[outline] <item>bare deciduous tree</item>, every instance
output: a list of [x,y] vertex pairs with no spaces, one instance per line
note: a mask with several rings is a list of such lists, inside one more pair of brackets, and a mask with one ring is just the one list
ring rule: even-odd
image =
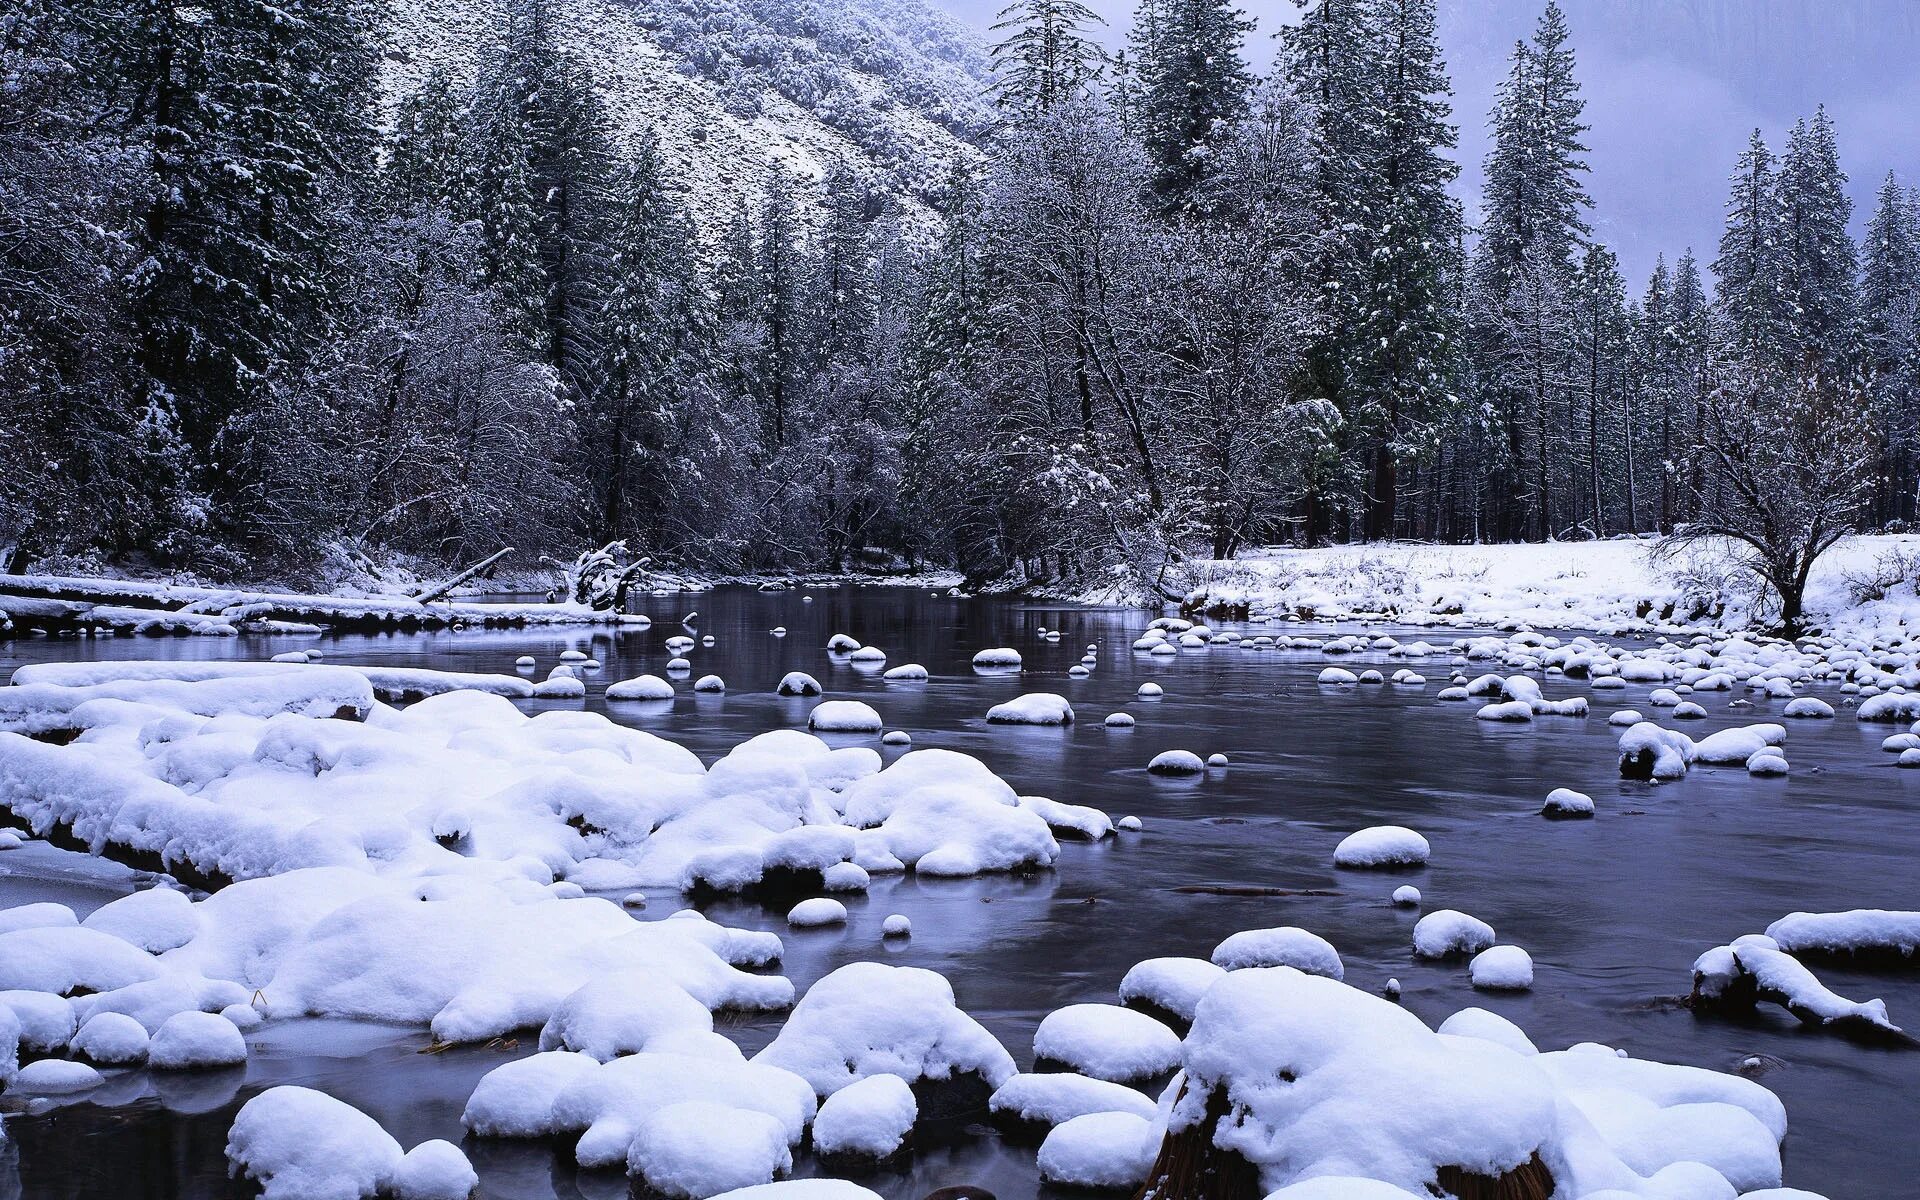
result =
[[1858,528],[1873,494],[1874,445],[1865,394],[1853,381],[1814,374],[1794,378],[1761,366],[1731,371],[1701,415],[1699,455],[1704,459],[1704,489],[1697,499],[1697,518],[1677,528],[1658,548],[1663,555],[1710,538],[1732,544],[1742,566],[1778,597],[1778,626],[1789,636],[1802,631],[1806,589],[1816,560]]

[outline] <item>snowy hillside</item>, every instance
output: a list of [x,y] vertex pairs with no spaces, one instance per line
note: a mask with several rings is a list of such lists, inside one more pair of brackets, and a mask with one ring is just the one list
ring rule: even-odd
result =
[[[792,0],[555,0],[553,7],[566,46],[593,71],[622,142],[650,128],[691,194],[696,212],[710,217],[729,210],[734,196],[758,194],[769,161],[784,161],[801,177],[819,178],[836,159],[869,168],[875,181],[912,204],[922,204],[946,179],[954,161],[973,159],[971,143],[989,120],[983,97],[987,58],[977,36],[920,0],[858,0],[829,4]],[[393,8],[393,34],[384,85],[390,102],[406,94],[438,63],[468,78],[482,49],[506,24],[505,0],[404,0]]]

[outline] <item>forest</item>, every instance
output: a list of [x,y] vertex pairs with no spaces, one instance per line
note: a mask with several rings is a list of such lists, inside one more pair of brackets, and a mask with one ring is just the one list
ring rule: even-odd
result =
[[1733,164],[1719,244],[1676,248],[1641,282],[1593,233],[1575,31],[1553,2],[1514,48],[1496,106],[1477,223],[1456,196],[1458,122],[1431,0],[1311,0],[1271,46],[1227,0],[1144,0],[1123,49],[1108,51],[1096,15],[1073,0],[1015,0],[991,34],[990,123],[964,132],[978,152],[910,199],[850,160],[811,175],[772,155],[725,205],[692,195],[648,138],[616,139],[592,69],[564,43],[558,0],[513,0],[471,78],[435,64],[402,96],[382,92],[389,24],[380,0],[20,0],[0,28],[0,570],[149,570],[223,580],[312,578],[343,555],[462,564],[505,548],[564,556],[617,539],[660,563],[713,572],[947,568],[976,585],[1151,594],[1173,565],[1262,545],[1396,539],[1465,543],[1711,533],[1768,539],[1784,573],[1846,531],[1897,527],[1916,518],[1920,196],[1889,174],[1858,244],[1836,128],[1816,109],[1772,146],[1760,130]]

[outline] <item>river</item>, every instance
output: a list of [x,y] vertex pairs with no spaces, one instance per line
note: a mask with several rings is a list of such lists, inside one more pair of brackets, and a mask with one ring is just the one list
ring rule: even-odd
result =
[[[514,657],[582,649],[605,663],[600,682],[663,669],[685,613],[718,644],[690,651],[695,674],[722,674],[726,694],[681,693],[671,706],[612,705],[614,719],[681,741],[708,762],[759,731],[801,725],[813,701],[775,697],[773,684],[790,669],[816,674],[832,697],[866,700],[915,743],[974,753],[1021,791],[1141,817],[1145,833],[1095,845],[1065,843],[1056,871],[1031,878],[940,881],[879,877],[843,928],[789,931],[780,915],[734,901],[707,910],[725,922],[780,931],[788,950],[780,970],[802,988],[844,962],[870,957],[942,971],[969,1011],[1028,1066],[1035,1024],[1061,1004],[1107,1000],[1131,963],[1156,955],[1206,956],[1219,939],[1240,929],[1297,924],[1330,939],[1344,957],[1348,982],[1370,990],[1397,976],[1406,1006],[1432,1024],[1471,1004],[1511,1017],[1544,1049],[1597,1040],[1645,1057],[1732,1071],[1758,1055],[1758,1077],[1787,1104],[1786,1183],[1841,1199],[1910,1196],[1920,1169],[1920,1055],[1802,1031],[1778,1009],[1750,1024],[1697,1018],[1677,1005],[1697,954],[1797,910],[1920,907],[1920,772],[1899,771],[1877,745],[1889,729],[1848,720],[1793,722],[1790,777],[1763,781],[1736,769],[1697,769],[1684,781],[1656,786],[1619,780],[1607,711],[1646,704],[1647,685],[1604,694],[1552,679],[1546,693],[1603,696],[1592,717],[1507,726],[1472,721],[1470,707],[1437,703],[1445,658],[1413,664],[1433,681],[1425,688],[1320,688],[1321,655],[1211,647],[1155,659],[1127,648],[1147,620],[1140,612],[939,596],[911,589],[843,586],[765,594],[739,587],[646,598],[647,631],[498,631],[382,636],[0,641],[0,677],[25,662],[94,657],[258,657],[316,643],[332,661],[511,673]],[[434,1136],[460,1141],[459,1113],[476,1078],[518,1049],[472,1048],[425,1056],[425,1030],[297,1020],[255,1030],[249,1065],[223,1075],[167,1079],[129,1072],[83,1103],[10,1114],[0,1146],[0,1197],[220,1197],[252,1191],[227,1179],[222,1149],[234,1109],[262,1087],[289,1082],[319,1087],[370,1113],[407,1146]],[[1457,907],[1485,919],[1535,958],[1535,988],[1519,995],[1475,992],[1461,966],[1411,961],[1412,912],[1389,905],[1388,892],[1411,881],[1430,908]],[[908,1168],[862,1181],[892,1200],[959,1183],[983,1186],[1005,1200],[1040,1196],[1031,1152],[989,1134],[921,1152]],[[610,1199],[628,1194],[624,1175],[583,1173],[550,1147],[469,1144],[485,1197]],[[0,905],[55,898],[84,912],[139,883],[134,873],[35,844],[0,857]],[[1334,870],[1331,850],[1345,832],[1382,822],[1417,827],[1434,845],[1428,869],[1387,876]],[[1818,968],[1842,995],[1886,998],[1894,1021],[1920,1025],[1920,975]],[[1068,729],[986,725],[988,706],[1034,689],[1066,694],[1080,719]],[[825,639],[841,631],[931,671],[929,683],[901,685],[828,657]],[[1198,779],[1168,780],[1143,771],[1153,754],[1172,748],[1230,755],[1231,766]],[[1592,794],[1597,820],[1549,823],[1535,814],[1555,786]],[[1023,652],[1023,675],[977,675],[968,664],[975,650],[1003,644]],[[1690,734],[1766,718],[1767,704],[1732,712],[1720,693]],[[1237,884],[1331,894],[1233,897],[1175,890],[1197,884]],[[749,1051],[771,1038],[777,1019],[727,1025]],[[912,940],[883,946],[878,926],[893,911],[913,919]],[[1066,676],[1091,643],[1101,648],[1090,679]],[[1105,729],[1100,719],[1123,708],[1139,716],[1133,730]],[[1158,701],[1133,697],[1148,678],[1166,688]],[[1438,642],[1458,632],[1380,630]],[[675,904],[658,896],[642,919],[664,917]],[[1382,654],[1343,659],[1392,668]]]

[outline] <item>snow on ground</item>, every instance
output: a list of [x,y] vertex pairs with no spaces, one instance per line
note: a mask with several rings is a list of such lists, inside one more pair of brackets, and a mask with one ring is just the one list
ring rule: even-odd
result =
[[[1273,615],[1303,614],[1328,619],[1384,613],[1403,621],[1471,625],[1529,624],[1539,628],[1611,630],[1700,620],[1739,630],[1755,623],[1747,586],[1720,580],[1705,559],[1666,564],[1651,561],[1647,539],[1596,542],[1466,546],[1397,544],[1340,546],[1311,550],[1272,548],[1230,561],[1191,563],[1187,608]],[[1807,611],[1819,627],[1840,633],[1920,626],[1920,597],[1911,576],[1878,599],[1856,603],[1849,583],[1876,575],[1883,557],[1920,554],[1920,535],[1856,536],[1817,562],[1807,593]]]

